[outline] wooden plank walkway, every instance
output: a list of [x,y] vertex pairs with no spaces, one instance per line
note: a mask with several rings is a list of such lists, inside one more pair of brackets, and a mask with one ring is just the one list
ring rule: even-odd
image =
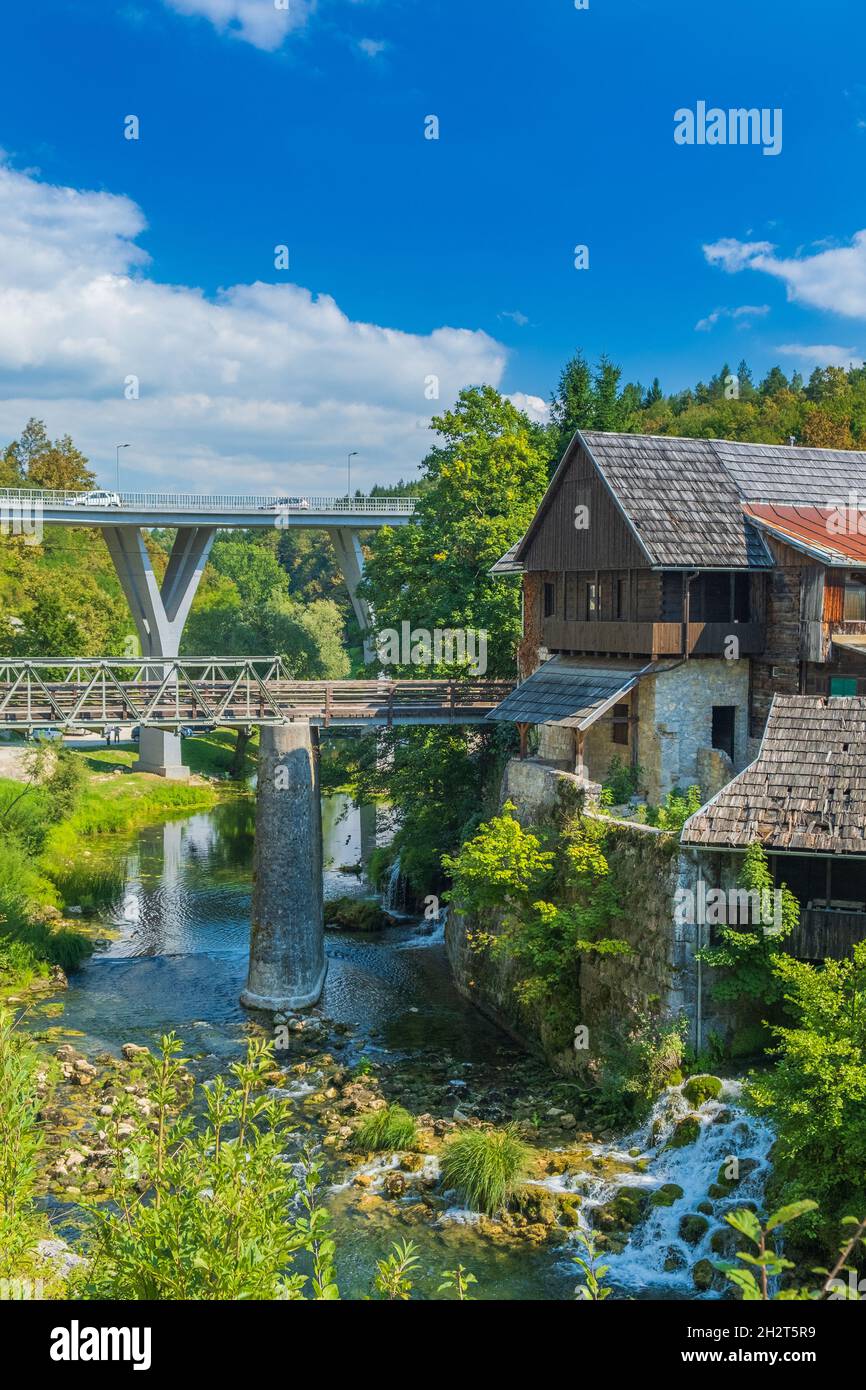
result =
[[16,661],[0,660],[0,729],[31,730],[35,728],[86,729],[129,723],[168,729],[209,725],[275,724],[302,718],[320,726],[477,724],[511,692],[514,683],[474,678],[457,680],[403,679],[397,680],[293,681],[279,657],[241,659],[128,659]]

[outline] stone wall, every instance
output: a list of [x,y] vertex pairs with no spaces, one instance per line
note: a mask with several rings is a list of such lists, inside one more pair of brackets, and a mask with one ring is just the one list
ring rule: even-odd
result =
[[739,772],[750,760],[748,720],[749,696],[749,659],[727,660],[723,658],[696,658],[639,684],[638,761],[643,769],[647,798],[653,804],[661,803],[672,788],[698,784],[707,797],[710,791],[701,784],[701,752],[712,748],[712,706],[736,706],[733,772]]
[[[522,1007],[514,991],[520,972],[508,955],[472,952],[470,941],[473,926],[452,909],[446,928],[446,943],[457,986],[480,1009],[528,1047],[546,1056],[556,1070],[579,1073],[591,1068],[611,1033],[622,1038],[639,1015],[676,1017],[685,1013],[693,1029],[696,992],[693,926],[676,926],[673,895],[685,872],[675,839],[650,827],[605,820],[610,828],[605,852],[615,882],[621,913],[611,933],[629,943],[632,952],[624,956],[586,956],[578,967],[574,983],[575,1014],[569,1030],[585,1024],[589,1033],[589,1051],[577,1052],[563,1040],[562,1018],[553,1024],[539,1009]],[[523,826],[552,827],[563,790],[580,791],[578,779],[539,760],[512,760],[505,768],[500,801],[511,801]],[[484,921],[483,930],[497,935],[502,923]]]
[[[749,659],[697,658],[641,680],[631,693],[631,709],[638,721],[630,725],[628,746],[612,742],[613,725],[609,714],[590,727],[584,738],[584,763],[587,776],[594,783],[604,783],[614,757],[631,764],[631,741],[637,737],[637,760],[642,772],[641,790],[650,804],[659,805],[673,788],[698,784],[706,801],[755,758],[754,744],[749,735]],[[562,770],[574,771],[576,758],[575,731],[552,725],[539,727],[539,756]],[[712,747],[712,712],[715,705],[736,707],[734,760]]]

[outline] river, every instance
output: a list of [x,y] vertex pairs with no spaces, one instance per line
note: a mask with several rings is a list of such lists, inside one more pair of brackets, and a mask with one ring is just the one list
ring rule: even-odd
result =
[[[251,1019],[237,1002],[245,979],[248,952],[254,805],[237,798],[204,813],[141,829],[124,845],[124,890],[103,917],[107,940],[70,979],[61,1026],[89,1057],[131,1042],[153,1046],[161,1033],[176,1030],[202,1079],[239,1057]],[[543,1106],[550,1075],[459,996],[451,980],[441,925],[406,917],[400,925],[375,933],[327,932],[326,947],[329,966],[323,998],[315,1013],[336,1025],[341,1062],[353,1067],[363,1058],[386,1077],[383,1093],[416,1109],[450,1116],[455,1109],[499,1122],[530,1114],[534,1103]],[[665,1152],[664,1140],[677,1116],[688,1109],[677,1091],[664,1098],[645,1130],[618,1143],[587,1143],[579,1169],[538,1181],[549,1193],[580,1192],[587,1216],[623,1186],[648,1191],[674,1181],[683,1197],[651,1214],[612,1263],[618,1296],[695,1297],[688,1266],[709,1253],[710,1234],[690,1245],[678,1237],[682,1217],[694,1210],[739,1131],[738,1150],[760,1155],[747,1196],[758,1195],[768,1138],[742,1117],[733,1088],[720,1101],[701,1107],[701,1135],[691,1151]],[[464,1210],[443,1207],[434,1218],[407,1224],[406,1205],[377,1199],[383,1173],[372,1171],[361,1202],[350,1172],[334,1183],[328,1202],[334,1215],[338,1276],[344,1298],[367,1295],[375,1261],[387,1253],[393,1239],[414,1239],[422,1259],[415,1287],[422,1296],[433,1297],[443,1272],[461,1262],[478,1277],[477,1297],[504,1300],[572,1298],[576,1279],[571,1235],[560,1228],[544,1242],[491,1238]],[[361,814],[347,797],[336,794],[323,798],[325,898],[370,893],[354,867],[362,860]],[[315,1081],[297,1086],[299,1108]]]

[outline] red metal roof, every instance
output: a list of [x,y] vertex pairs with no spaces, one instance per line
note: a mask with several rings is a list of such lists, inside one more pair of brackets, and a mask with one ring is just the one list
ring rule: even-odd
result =
[[841,565],[866,565],[866,509],[854,506],[822,507],[806,505],[790,506],[786,505],[743,503],[743,511],[762,528],[828,564]]

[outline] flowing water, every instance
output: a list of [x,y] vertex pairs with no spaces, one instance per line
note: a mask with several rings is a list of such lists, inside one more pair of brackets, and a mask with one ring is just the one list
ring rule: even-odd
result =
[[[110,938],[71,978],[61,1022],[82,1052],[91,1055],[131,1042],[152,1045],[162,1032],[175,1029],[202,1077],[239,1056],[249,1019],[237,1000],[245,981],[248,948],[254,808],[250,800],[223,802],[215,810],[139,830],[125,848],[124,892],[103,919]],[[350,1027],[341,1061],[403,1066],[416,1075],[420,1109],[435,1087],[435,1103],[471,1108],[485,1119],[509,1120],[543,1070],[456,993],[446,959],[442,925],[404,917],[399,925],[377,933],[327,932],[329,969],[318,1015]],[[688,1267],[708,1252],[709,1230],[696,1247],[686,1244],[679,1234],[682,1217],[695,1211],[727,1154],[748,1155],[758,1160],[739,1197],[759,1196],[769,1138],[737,1105],[736,1086],[729,1085],[720,1100],[701,1107],[699,1141],[682,1150],[665,1147],[675,1120],[689,1109],[679,1090],[668,1091],[643,1130],[614,1144],[587,1144],[569,1154],[568,1172],[539,1181],[538,1186],[581,1194],[580,1223],[592,1226],[594,1212],[625,1186],[650,1190],[674,1182],[683,1192],[669,1207],[652,1208],[620,1255],[605,1258],[620,1296],[695,1297]],[[424,1297],[435,1293],[442,1271],[461,1262],[477,1275],[481,1298],[518,1299],[571,1298],[577,1275],[571,1260],[573,1233],[558,1228],[554,1240],[541,1243],[493,1240],[468,1212],[446,1202],[435,1221],[407,1226],[398,1202],[360,1211],[350,1181],[336,1181],[330,1195],[339,1251],[338,1272],[344,1296],[359,1297],[368,1292],[372,1268],[397,1238],[411,1237],[420,1247],[423,1263],[415,1286]],[[326,898],[370,894],[360,868],[375,843],[375,827],[369,807],[360,812],[344,795],[323,798]],[[369,1166],[369,1193],[378,1191],[393,1160],[387,1157]],[[429,1157],[420,1173],[408,1175],[407,1205],[413,1188],[436,1175],[437,1160]],[[300,1099],[315,1086],[315,1076],[294,1082],[291,1092]],[[400,903],[397,875],[387,889],[393,909]]]

